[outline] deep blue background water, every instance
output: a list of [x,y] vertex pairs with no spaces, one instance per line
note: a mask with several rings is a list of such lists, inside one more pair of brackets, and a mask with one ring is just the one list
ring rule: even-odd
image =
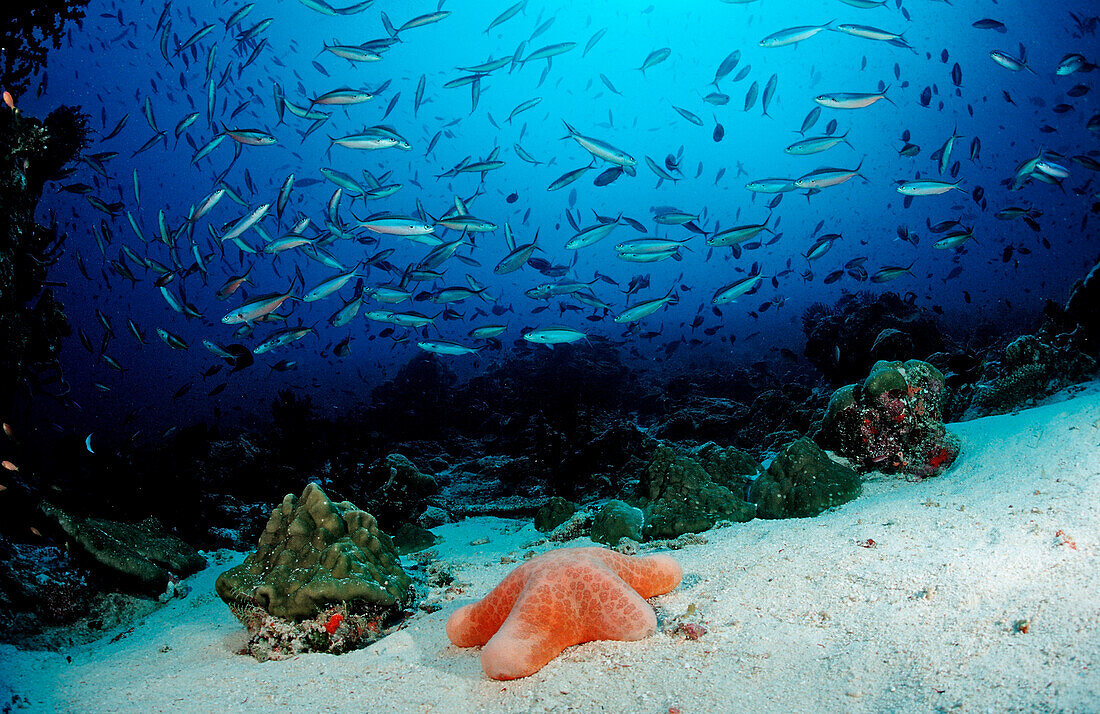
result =
[[[268,402],[286,385],[308,393],[326,414],[348,409],[418,352],[416,335],[402,344],[378,335],[386,325],[363,319],[364,311],[389,307],[368,301],[354,323],[338,330],[326,324],[342,298],[292,306],[287,324],[316,325],[317,335],[258,357],[256,365],[233,376],[200,374],[218,361],[199,344],[204,337],[226,344],[238,341],[220,319],[243,295],[221,302],[213,294],[226,278],[255,264],[247,294],[286,290],[296,263],[312,286],[335,272],[301,255],[248,256],[207,236],[257,205],[273,201],[287,174],[317,180],[324,165],[358,176],[362,168],[405,185],[395,196],[353,209],[413,214],[418,199],[434,217],[481,190],[470,211],[501,226],[461,251],[482,265],[446,262],[446,285],[462,285],[470,272],[512,313],[473,321],[477,298],[454,306],[467,321],[437,321],[440,336],[465,343],[474,324],[507,321],[503,350],[447,359],[466,375],[506,356],[525,328],[564,323],[622,343],[637,365],[663,371],[698,362],[752,362],[783,346],[800,352],[802,310],[856,290],[912,292],[920,304],[942,308],[946,324],[964,334],[987,322],[1009,334],[1031,324],[1046,297],[1061,300],[1099,252],[1095,223],[1085,223],[1097,191],[1092,172],[1065,159],[1073,174],[1060,188],[1033,181],[1015,193],[1002,184],[1042,147],[1065,155],[1096,154],[1098,139],[1085,125],[1097,113],[1096,72],[1054,76],[1056,63],[1070,51],[1100,60],[1100,43],[1072,21],[1098,12],[1087,0],[1055,4],[906,1],[910,21],[894,6],[865,11],[837,2],[570,2],[530,0],[525,11],[485,34],[483,30],[510,2],[448,2],[446,20],[406,31],[380,62],[354,65],[322,51],[323,43],[357,44],[385,36],[381,11],[396,24],[436,9],[431,3],[380,2],[355,17],[324,17],[297,2],[262,2],[228,35],[222,24],[240,3],[173,3],[170,51],[208,21],[218,24],[212,33],[166,65],[154,29],[164,4],[92,2],[82,28],[71,28],[68,45],[51,55],[43,97],[16,98],[22,110],[41,116],[58,103],[83,105],[99,133],[89,152],[116,151],[105,180],[83,165],[67,182],[89,182],[105,202],[123,201],[148,237],[155,236],[158,210],[176,228],[233,158],[229,139],[196,166],[190,157],[221,128],[207,124],[204,78],[207,53],[216,42],[215,78],[232,62],[228,81],[217,89],[216,120],[274,133],[277,146],[246,147],[225,180],[250,205],[247,209],[225,198],[195,229],[203,254],[213,253],[206,285],[198,274],[185,278],[186,296],[204,316],[190,321],[166,306],[149,273],[126,261],[141,280],[133,286],[105,269],[90,228],[105,217],[115,238],[105,257],[117,260],[121,244],[170,265],[165,245],[139,241],[122,215],[109,219],[79,196],[58,192],[41,202],[42,220],[54,211],[68,234],[68,252],[83,256],[91,281],[67,258],[53,271],[73,326],[85,330],[98,351],[89,355],[73,335],[62,356],[78,409],[56,415],[63,424],[118,432],[128,411],[144,409],[130,426],[150,432],[208,417],[217,408],[245,421],[266,418]],[[676,284],[679,303],[644,320],[633,334],[611,321],[590,322],[591,308],[559,315],[558,299],[542,314],[522,291],[550,280],[530,268],[498,277],[491,269],[507,252],[502,229],[507,220],[522,243],[538,232],[545,259],[567,265],[575,255],[562,247],[573,233],[564,215],[571,206],[589,226],[593,215],[627,215],[646,223],[650,235],[691,238],[682,260],[640,266],[616,259],[613,245],[642,235],[623,225],[600,244],[580,250],[571,277],[588,281],[596,270],[626,286],[632,276],[648,274],[651,286],[630,302],[662,296]],[[764,221],[771,197],[744,190],[748,179],[801,175],[822,166],[854,168],[862,161],[862,176],[809,198],[787,193],[771,218],[781,240],[734,258],[680,227],[653,224],[654,206],[700,213],[703,229]],[[813,135],[834,118],[851,143],[808,158],[784,154],[818,93],[875,91],[882,81],[892,101],[853,111],[823,109]],[[592,184],[603,163],[567,188],[551,193],[545,187],[565,172],[589,163],[586,151],[564,136],[562,120],[637,157],[637,174],[601,188]],[[340,87],[376,89],[389,80],[389,87],[368,104],[332,108],[329,122],[302,142],[308,122],[288,113],[279,125],[271,92],[276,81],[299,106],[311,96]],[[469,87],[443,89],[466,66],[513,53],[522,40],[527,50],[569,40],[578,47],[556,58],[541,84],[545,60],[486,76],[473,113]],[[966,191],[917,199],[905,210],[894,181],[937,174],[931,155],[958,126],[954,156]],[[764,49],[758,40],[782,28],[832,21],[870,25],[901,33],[915,51],[827,31],[795,46]],[[329,139],[382,122],[409,139],[413,150],[354,151],[335,146],[326,158]],[[375,246],[342,240],[329,248],[349,267],[384,247],[397,249],[390,261],[399,268],[420,260],[427,247],[382,235]],[[271,214],[262,225],[277,237],[299,212],[322,226],[332,183],[296,187],[281,227]],[[827,286],[822,277],[862,255],[868,269],[914,263],[913,274],[879,286],[845,277]],[[715,289],[745,275],[754,260],[776,281],[713,314],[710,301]],[[948,219],[973,227],[977,240],[958,252],[934,250],[926,224]],[[739,67],[719,85],[730,104],[713,107],[702,100],[721,60],[735,48],[743,51]],[[253,44],[234,49],[233,35],[270,16],[260,58],[237,75]],[[805,253],[819,221],[823,232],[844,235],[804,280]],[[503,169],[436,179],[467,156],[483,158],[499,146]],[[660,163],[683,146],[682,181],[661,184],[643,163],[646,154]],[[763,87],[774,73],[779,85],[768,116],[742,106],[750,83]],[[1010,204],[1040,208],[1042,233],[992,215]],[[990,49],[1016,54],[1021,42],[1036,73],[1007,71],[989,59]],[[105,350],[127,369],[116,373],[98,356],[103,332],[94,310],[110,315],[116,336]],[[168,142],[132,157],[153,134],[141,109],[147,99]],[[598,281],[592,289],[619,312],[627,302],[615,287]],[[670,59],[642,73],[637,69],[652,49],[671,47]],[[190,342],[188,351],[172,350],[155,335],[160,326]],[[172,134],[177,122],[192,110],[201,115],[178,144]],[[987,16],[1006,23],[1007,33],[975,29],[971,23]],[[898,155],[906,128],[922,152],[912,159]],[[513,107],[536,96],[542,103],[506,124]],[[338,359],[329,346],[351,334],[351,355]],[[283,324],[261,325],[245,344],[254,346]],[[126,329],[127,317],[141,326],[149,343],[142,347]],[[900,223],[921,237],[917,247],[896,239]],[[423,104],[415,114],[412,100],[421,75],[427,78]],[[543,165],[519,161],[512,147],[517,141]],[[280,374],[265,365],[296,359],[298,370]],[[118,137],[99,141],[128,112],[128,122]],[[695,127],[672,107],[688,108],[705,122]],[[375,267],[366,278],[367,287],[391,280]],[[969,145],[976,135],[982,142],[980,161],[969,160]],[[437,313],[432,303],[407,303],[397,308]],[[665,359],[667,342],[696,338]],[[604,27],[607,33],[585,57],[584,44]],[[978,185],[986,191],[987,211],[970,198]],[[1073,99],[1065,91],[1080,83],[1095,90]],[[918,102],[925,87],[936,89],[929,107]],[[134,169],[142,185],[140,204],[132,193]],[[722,142],[711,139],[716,120],[726,128]],[[960,88],[950,78],[955,62],[964,72]],[[380,119],[396,93],[401,95],[385,122]],[[753,69],[741,82],[731,80],[747,64]],[[354,226],[345,196],[340,216]],[[189,246],[181,245],[180,260],[190,266]],[[231,121],[228,115],[243,101],[249,106]],[[1075,108],[1059,115],[1051,109],[1062,102]],[[259,249],[261,237],[249,231],[247,242]]]

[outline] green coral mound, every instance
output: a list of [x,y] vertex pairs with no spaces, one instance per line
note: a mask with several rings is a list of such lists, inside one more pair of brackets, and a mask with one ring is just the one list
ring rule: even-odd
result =
[[762,469],[761,464],[749,454],[734,447],[722,447],[713,442],[707,442],[691,450],[690,455],[700,463],[712,481],[740,494]]
[[876,400],[888,393],[894,391],[906,391],[908,386],[906,375],[910,370],[919,369],[920,364],[938,374],[938,382],[944,382],[942,375],[932,366],[916,360],[910,360],[903,363],[899,361],[880,361],[874,364],[864,381],[862,389],[869,397]]
[[[686,533],[696,533],[708,530],[721,520],[743,522],[751,520],[755,514],[755,507],[742,498],[743,488],[734,482],[734,464],[753,464],[751,473],[756,473],[755,461],[735,449],[722,450],[712,445],[704,445],[703,458],[715,468],[714,477],[695,457],[677,452],[664,443],[655,449],[650,463],[639,484],[639,494],[646,500],[644,534],[647,539],[674,538]],[[727,486],[713,477],[726,480]]]
[[624,537],[639,542],[643,541],[643,531],[644,515],[642,510],[620,500],[612,499],[602,507],[595,517],[591,533],[591,539],[596,542],[612,545],[616,545]]
[[274,616],[294,620],[312,617],[330,604],[347,603],[350,608],[400,609],[409,601],[411,580],[399,565],[398,556],[389,537],[380,530],[374,517],[348,502],[333,503],[318,485],[310,483],[299,499],[289,493],[273,512],[254,552],[240,565],[221,574],[216,581],[216,592],[231,608],[257,606]]
[[828,403],[823,420],[823,424],[831,425],[836,423],[841,413],[850,408],[856,405],[856,395],[857,385],[853,384],[848,384],[836,390]]
[[963,414],[966,419],[1007,412],[1050,394],[1083,378],[1096,369],[1096,360],[1068,344],[1057,346],[1034,335],[1022,335],[1005,347],[1001,359],[986,365],[982,382],[975,387],[969,409]]
[[809,438],[803,437],[785,446],[762,476],[753,483],[749,490],[749,499],[757,504],[757,515],[763,518],[795,518],[816,516],[828,508],[848,502],[860,494],[861,482],[856,471],[833,460]]
[[550,498],[545,505],[538,509],[534,517],[534,527],[541,532],[548,533],[569,519],[577,510],[576,506],[571,502],[559,496],[555,496]]
[[71,543],[109,573],[127,585],[136,586],[142,590],[159,594],[164,591],[173,576],[185,577],[205,567],[206,561],[196,550],[167,530],[153,517],[137,523],[132,523],[75,516],[45,501],[40,510],[58,525]]

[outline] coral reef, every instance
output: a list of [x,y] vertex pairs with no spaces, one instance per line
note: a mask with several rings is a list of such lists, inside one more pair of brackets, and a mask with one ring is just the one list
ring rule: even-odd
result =
[[110,577],[122,585],[136,588],[142,592],[156,595],[164,592],[169,583],[205,568],[206,560],[187,544],[166,530],[156,519],[150,518],[136,524],[109,520],[74,516],[44,501],[40,507],[43,513],[64,532],[66,540],[97,565],[105,569]]
[[[798,375],[759,377],[754,381],[743,375],[730,386],[723,387],[702,375],[704,381],[693,384],[682,384],[683,378],[676,380],[683,391],[679,391],[670,384],[657,402],[645,405],[659,417],[650,432],[655,437],[672,441],[716,442],[730,444],[759,456],[775,450],[808,430],[812,423],[819,418],[827,400],[827,394],[802,382]],[[712,388],[714,393],[703,392]]]
[[541,532],[550,532],[570,518],[577,510],[574,504],[559,496],[554,496],[537,511],[534,517],[534,527]]
[[930,354],[944,349],[944,339],[931,313],[915,304],[915,295],[907,295],[905,299],[891,292],[875,295],[861,292],[844,296],[832,307],[816,303],[803,313],[802,324],[807,340],[804,354],[835,386],[853,381],[864,376],[876,361],[926,357]]
[[763,518],[790,518],[813,517],[827,509],[850,501],[860,494],[861,482],[857,473],[849,467],[834,461],[809,438],[803,437],[788,444],[776,457],[770,466],[749,488],[749,499],[757,505],[756,514]]
[[624,537],[639,542],[643,539],[642,531],[644,519],[644,515],[641,510],[617,499],[612,499],[601,508],[595,516],[590,537],[593,541],[614,546]]
[[371,421],[393,436],[400,436],[405,434],[438,433],[455,414],[449,402],[453,399],[453,389],[457,381],[456,375],[434,355],[426,353],[411,360],[402,367],[393,379],[375,388],[372,393]]
[[351,479],[352,488],[359,493],[370,494],[364,501],[366,509],[375,516],[384,530],[396,532],[402,524],[415,522],[427,506],[428,498],[439,491],[439,485],[434,477],[423,473],[409,458],[397,453],[392,453],[374,463],[363,473],[354,475]]
[[35,222],[35,212],[45,182],[56,177],[65,165],[77,159],[87,142],[87,120],[77,107],[58,107],[43,122],[0,106],[0,206],[4,219],[0,232],[0,342],[4,347],[0,354],[0,411],[10,415],[20,385],[48,390],[56,396],[64,396],[68,391],[57,359],[61,346],[61,338],[70,333],[62,306],[46,283],[48,270],[60,257],[65,236],[58,233],[56,225],[42,226]]
[[250,639],[240,653],[249,655],[260,661],[290,659],[300,654],[317,652],[340,654],[368,646],[388,633],[385,617],[376,613],[352,612],[342,604],[334,604],[308,618],[292,620],[271,616],[258,607],[240,607],[235,613],[249,631]]
[[481,664],[490,679],[513,679],[533,675],[569,646],[595,640],[640,640],[656,632],[656,616],[644,599],[669,592],[679,584],[683,573],[678,563],[667,555],[630,557],[599,547],[560,549],[541,554],[513,570],[503,581],[479,602],[458,608],[448,619],[446,629],[449,640],[460,648],[482,645]]
[[220,575],[215,588],[227,604],[259,605],[270,614],[289,619],[309,617],[334,602],[356,602],[367,606],[402,607],[408,599],[410,581],[399,565],[389,537],[379,529],[374,517],[347,502],[333,503],[319,486],[310,483],[299,499],[288,493],[281,505],[274,510],[255,552],[241,565]]
[[[299,499],[289,493],[273,512],[256,550],[240,565],[221,574],[216,581],[216,591],[251,633],[250,653],[270,658],[276,645],[284,656],[288,650],[332,651],[367,642],[367,631],[378,633],[385,622],[398,615],[410,599],[411,580],[398,563],[398,557],[388,536],[379,529],[374,517],[348,502],[333,503],[316,484],[308,484]],[[319,615],[331,616],[337,614],[354,626],[355,638],[335,644],[312,627]]]
[[566,542],[590,535],[593,522],[593,514],[589,509],[577,511],[547,534],[548,540],[555,542]]
[[[744,483],[760,469],[747,454],[725,454],[718,459],[713,447],[706,448],[704,457],[719,467],[712,476],[692,455],[678,452],[666,444],[662,444],[655,449],[647,470],[639,484],[638,493],[643,500],[645,516],[644,534],[647,539],[674,538],[685,533],[696,533],[710,529],[720,520],[739,522],[751,520],[755,514],[755,507],[744,500]],[[741,471],[737,474],[733,464],[741,464]],[[732,447],[726,452],[736,452]]]
[[1100,312],[1095,307],[1100,303],[1100,262],[1097,262],[1084,277],[1075,283],[1064,306],[1049,300],[1046,308],[1047,323],[1043,331],[1050,334],[1078,332],[1079,347],[1085,353],[1094,357],[1100,356]]
[[32,2],[11,4],[4,12],[3,22],[0,29],[0,86],[17,96],[28,90],[30,79],[45,67],[49,48],[60,48],[66,24],[75,21],[79,23],[84,17],[88,0],[36,0]]
[[758,461],[745,452],[733,447],[723,447],[713,442],[707,442],[690,450],[691,456],[700,463],[712,481],[728,488],[732,491],[738,493],[742,492],[752,479],[762,468]]
[[1096,369],[1097,361],[1080,349],[1084,343],[1084,334],[1071,333],[1051,334],[1045,330],[1035,335],[1021,335],[1003,348],[988,355],[982,366],[982,376],[973,384],[961,385],[951,403],[952,411],[962,420],[1003,413],[1028,405],[1065,387],[1084,380]]
[[834,393],[816,438],[821,445],[854,461],[861,470],[876,470],[888,473],[903,473],[919,478],[939,475],[953,463],[959,452],[959,440],[944,427],[943,406],[947,396],[944,375],[931,364],[917,360],[903,362],[877,362],[861,385],[847,385]]

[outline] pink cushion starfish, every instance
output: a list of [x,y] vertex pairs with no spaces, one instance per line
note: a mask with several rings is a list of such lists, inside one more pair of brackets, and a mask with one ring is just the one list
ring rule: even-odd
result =
[[449,618],[445,629],[451,642],[460,647],[484,645],[480,660],[488,677],[499,680],[525,677],[538,671],[570,645],[596,640],[636,641],[656,632],[656,616],[644,599],[672,591],[681,581],[683,568],[669,556],[629,557],[601,547],[557,549],[543,554],[516,568],[480,602],[460,607]]

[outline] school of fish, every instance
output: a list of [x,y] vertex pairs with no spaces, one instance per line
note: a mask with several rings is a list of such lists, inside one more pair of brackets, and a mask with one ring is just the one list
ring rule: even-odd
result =
[[[292,370],[302,359],[348,357],[355,341],[386,340],[407,356],[419,349],[449,358],[602,339],[652,342],[674,309],[680,326],[732,341],[722,323],[782,308],[792,285],[847,283],[852,288],[910,278],[933,251],[951,251],[956,278],[969,249],[1012,221],[1025,223],[1050,250],[1033,197],[1045,186],[1095,202],[1100,115],[1094,100],[1097,17],[1064,12],[1079,46],[1065,48],[1060,62],[1039,64],[1024,49],[1027,28],[975,16],[959,41],[988,44],[986,65],[962,67],[949,50],[923,46],[915,39],[910,4],[931,22],[938,0],[833,0],[824,5],[843,20],[775,27],[767,0],[712,0],[738,22],[762,28],[757,41],[729,47],[673,45],[625,56],[621,27],[591,25],[584,36],[559,34],[556,10],[533,0],[436,6],[368,0],[341,8],[322,0],[297,0],[332,40],[308,47],[261,2],[202,8],[175,1],[150,10],[119,3],[100,12],[101,22],[118,21],[120,35],[104,41],[132,48],[152,90],[99,108],[102,125],[93,147],[57,188],[83,200],[75,233],[92,236],[70,251],[82,276],[95,284],[129,283],[129,306],[162,301],[169,311],[150,325],[149,312],[95,309],[99,340],[87,324],[76,326],[81,345],[110,371],[128,370],[111,347],[124,330],[142,346],[153,332],[170,350],[190,351],[196,341],[215,358],[202,377],[244,370],[262,355],[274,372]],[[1050,119],[1085,130],[1069,145],[1050,124],[1034,127],[1034,143],[1015,146],[1014,166],[1003,166],[999,186],[969,182],[967,169],[982,163],[982,136],[948,125],[919,137],[901,124],[894,147],[863,140],[875,112],[892,110],[900,123],[912,112],[946,106],[996,122],[997,105],[1016,105],[1012,78],[1032,75],[1049,80]],[[871,185],[896,188],[899,222],[888,260],[874,259],[861,228],[828,211],[829,196]],[[675,97],[630,96],[642,112],[658,113],[663,129],[644,142],[600,103],[673,70],[686,89]],[[834,86],[828,65],[805,66],[798,53],[811,45],[865,42],[868,80],[857,86]],[[765,143],[777,166],[793,156],[805,169],[784,175],[710,157],[699,147],[728,145],[732,140]],[[150,171],[134,164],[160,155],[174,203],[157,205],[142,193]],[[674,186],[725,189],[723,204],[678,206],[662,196]],[[792,138],[778,142],[742,135],[740,117],[758,112]],[[439,71],[411,74],[389,63],[400,47],[430,56]],[[459,125],[475,115],[493,127],[475,146],[452,146]],[[813,205],[822,217],[813,230],[783,233],[783,215]],[[822,88],[817,94],[794,96],[782,87],[795,73],[808,73]],[[749,60],[767,53],[790,53],[783,72],[755,72]],[[940,83],[911,84],[904,69],[915,63],[939,68]],[[504,76],[523,76],[528,95],[494,93],[492,84]],[[630,184],[632,208],[612,206],[599,192]],[[479,36],[446,34],[459,16],[484,28]],[[839,246],[849,253],[836,268],[820,273],[815,266]],[[924,203],[944,215],[905,220],[901,211]],[[962,95],[994,77],[998,91],[975,101]],[[534,180],[521,185],[497,178],[518,167]],[[677,333],[660,352],[702,341]],[[1007,244],[1005,262],[1031,251],[1020,242]],[[521,281],[519,296],[501,287],[502,275]],[[563,78],[584,89],[562,102]],[[795,106],[806,108],[801,123],[788,121]],[[923,245],[910,224],[934,237]]]

